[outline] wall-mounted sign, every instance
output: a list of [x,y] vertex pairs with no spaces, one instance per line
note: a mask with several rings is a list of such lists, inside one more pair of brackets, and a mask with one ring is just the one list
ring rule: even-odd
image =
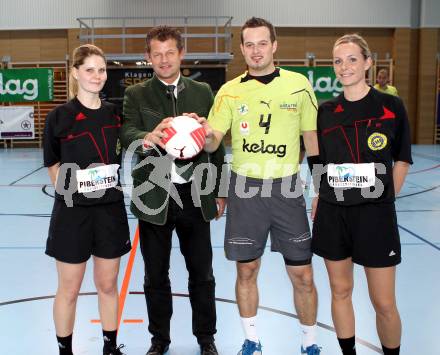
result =
[[[108,100],[118,104],[118,103],[122,104],[125,89],[129,86],[139,83],[152,77],[154,73],[152,68],[107,68],[107,80],[102,92],[102,96]],[[224,84],[226,77],[225,67],[214,67],[210,68],[202,67],[196,67],[188,68],[182,67],[181,71],[182,75],[198,81],[207,82],[211,87],[214,92],[218,91],[220,87]]]
[[34,139],[34,106],[0,106],[0,139]]
[[343,91],[342,86],[336,78],[333,67],[329,66],[314,67],[294,66],[282,66],[282,68],[288,70],[300,73],[307,77],[309,79],[318,101],[323,101],[331,99],[339,95]]
[[53,69],[49,68],[33,68],[31,69],[10,69],[0,70],[0,102],[24,102],[47,101],[53,100]]

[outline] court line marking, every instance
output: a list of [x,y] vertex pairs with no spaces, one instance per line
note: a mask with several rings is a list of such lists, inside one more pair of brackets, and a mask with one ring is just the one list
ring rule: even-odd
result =
[[421,194],[432,191],[440,187],[440,185],[438,185],[431,188],[417,192],[404,195],[398,196],[397,195],[396,200],[399,199],[416,195]]
[[9,186],[12,186],[16,183],[31,175],[40,170],[45,167],[43,166],[40,167],[34,170],[26,175],[22,177],[17,180],[16,180],[9,184]]
[[434,170],[440,167],[440,164],[434,166],[433,167],[427,168],[424,169],[411,172],[408,172],[408,175],[411,175],[420,173],[429,171]]
[[39,183],[41,184],[18,184],[14,185],[6,184],[0,184],[0,188],[10,188],[8,187],[17,188],[39,188],[45,185],[46,184]]
[[405,231],[411,235],[429,245],[439,251],[440,251],[440,247],[431,242],[424,238],[420,236],[408,229],[399,224],[398,223],[398,227]]
[[[132,324],[143,323],[143,319],[125,319],[121,321],[125,324]],[[99,324],[101,323],[100,319],[92,319],[90,322],[93,324]]]
[[[423,186],[419,184],[415,183],[408,178],[404,180],[404,186],[408,188],[408,189],[412,189],[416,188],[423,189],[430,188],[430,186]],[[416,179],[418,180],[417,177]]]
[[145,321],[142,319],[124,319],[123,322],[125,324],[137,324],[142,323]]
[[131,278],[134,262],[139,241],[139,226],[137,226],[133,241],[132,246],[123,279],[119,296],[118,319],[118,329],[119,329],[123,311],[127,295],[129,283]]
[[420,153],[416,152],[412,152],[412,155],[417,156],[423,158],[427,160],[430,160],[436,162],[440,162],[440,158],[439,160],[436,156],[432,156],[428,154]]
[[50,197],[55,198],[55,197],[56,196],[52,195],[46,191],[47,187],[50,186],[54,186],[52,185],[45,184],[44,186],[43,184],[41,191],[42,189],[43,194],[44,194]]
[[[13,300],[14,301],[1,302],[0,305],[1,306],[27,302],[39,300],[43,300],[50,299],[56,297],[53,295],[48,296],[43,296],[23,299]],[[263,306],[259,306],[259,309],[285,316],[296,319],[299,317],[296,314],[284,311],[279,310],[274,308]],[[382,349],[358,337],[356,337],[356,342],[370,349],[379,354],[382,354]],[[336,333],[335,328],[331,326],[321,322],[317,322],[318,326],[326,330]],[[215,297],[216,302],[220,302],[232,304],[236,304],[236,301],[228,299]],[[189,298],[189,294],[179,293],[172,293],[172,297],[180,297]],[[88,296],[97,295],[97,292],[89,292],[85,293],[80,293],[79,296]],[[136,291],[130,291],[129,294],[132,295],[144,295],[144,292]]]

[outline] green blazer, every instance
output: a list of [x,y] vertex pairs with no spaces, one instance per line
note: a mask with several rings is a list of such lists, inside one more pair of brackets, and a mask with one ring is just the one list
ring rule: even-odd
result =
[[[137,218],[155,224],[162,225],[166,223],[167,214],[170,195],[175,198],[175,189],[170,180],[170,173],[172,161],[162,149],[153,149],[145,151],[138,147],[134,152],[137,156],[137,164],[132,171],[133,183],[133,192],[131,204],[131,210]],[[167,95],[166,86],[154,75],[151,79],[132,86],[126,89],[123,106],[124,119],[121,134],[122,145],[130,152],[129,146],[135,141],[142,140],[148,132],[152,131],[164,118],[173,116],[172,100]],[[192,186],[192,195],[196,206],[200,206],[204,219],[208,221],[214,218],[217,212],[215,197],[219,196],[220,176],[226,176],[226,171],[222,174],[225,152],[223,143],[216,152],[209,154],[203,151],[193,160],[196,171]],[[208,84],[199,82],[181,76],[177,88],[177,114],[194,112],[203,117],[207,117],[213,102],[213,94]],[[197,170],[198,165],[204,163],[210,163],[208,169]]]

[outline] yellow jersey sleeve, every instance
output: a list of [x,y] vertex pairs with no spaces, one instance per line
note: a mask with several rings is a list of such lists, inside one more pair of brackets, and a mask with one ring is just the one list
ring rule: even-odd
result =
[[317,109],[318,107],[316,97],[309,81],[304,76],[304,85],[305,89],[302,94],[301,107],[301,131],[312,131],[317,129]]
[[227,85],[220,88],[216,96],[208,117],[208,122],[212,129],[226,134],[231,127],[233,118],[233,106],[231,100],[232,95],[229,95],[227,91]]

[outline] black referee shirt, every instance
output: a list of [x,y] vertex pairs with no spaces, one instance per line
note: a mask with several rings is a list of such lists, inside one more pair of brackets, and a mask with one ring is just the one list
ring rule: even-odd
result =
[[[44,133],[43,145],[44,151],[44,166],[49,167],[59,162],[62,165],[68,163],[76,163],[80,169],[86,169],[93,163],[100,165],[113,164],[121,164],[121,145],[119,139],[119,133],[122,121],[118,115],[116,106],[110,103],[102,101],[100,109],[90,109],[82,105],[79,100],[75,98],[65,104],[58,106],[47,115]],[[117,188],[108,188],[101,198],[90,198],[92,193],[83,193],[75,192],[72,197],[74,205],[92,205],[115,202],[123,199],[123,193]],[[65,177],[64,181],[57,181],[57,191],[71,189],[75,179],[72,178],[76,172],[68,168],[66,172],[59,175]],[[61,195],[56,191],[56,198],[64,200],[66,195]],[[64,171],[61,166],[60,172]]]
[[[336,98],[322,104],[318,111],[318,138],[321,161],[326,165],[330,163],[336,164],[351,163],[382,163],[385,167],[385,174],[378,174],[376,165],[376,186],[379,179],[385,188],[379,197],[363,197],[360,188],[348,188],[343,191],[343,201],[338,201],[333,187],[329,185],[326,174],[322,176],[320,188],[320,198],[328,202],[344,205],[354,205],[369,202],[391,202],[395,199],[392,173],[393,161],[403,161],[412,164],[409,124],[406,110],[400,98],[379,92],[372,87],[368,94],[360,100],[352,102],[345,99],[343,93]],[[370,191],[375,188],[371,186]]]

